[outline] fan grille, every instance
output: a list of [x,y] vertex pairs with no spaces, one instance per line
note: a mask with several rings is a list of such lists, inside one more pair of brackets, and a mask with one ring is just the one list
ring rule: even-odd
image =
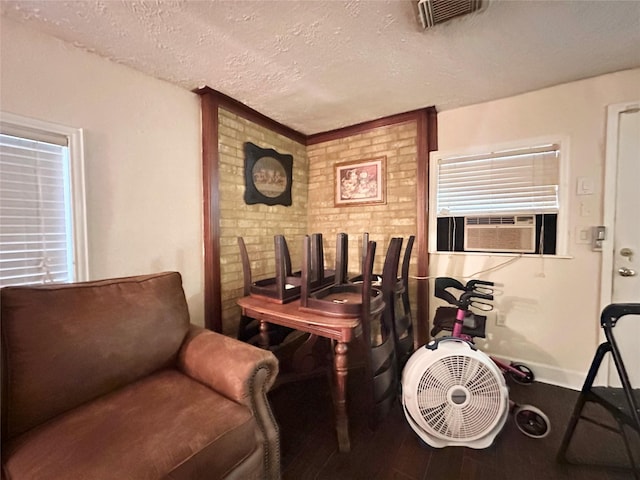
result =
[[483,362],[469,356],[459,355],[451,355],[440,359],[432,364],[424,371],[417,388],[417,405],[427,431],[432,435],[444,439],[471,440],[487,434],[497,424],[504,410],[503,397],[499,381],[495,373]]

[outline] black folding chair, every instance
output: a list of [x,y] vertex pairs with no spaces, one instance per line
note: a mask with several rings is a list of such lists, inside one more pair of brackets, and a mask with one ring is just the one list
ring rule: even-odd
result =
[[[579,464],[583,463],[568,458],[567,452],[580,419],[621,435],[623,439],[629,462],[629,466],[600,463],[590,465],[595,466],[620,468],[632,472],[636,479],[640,479],[640,466],[638,462],[638,449],[637,444],[632,444],[631,440],[625,431],[625,427],[635,430],[640,436],[640,389],[632,387],[619,347],[614,335],[614,329],[622,317],[629,315],[640,315],[640,303],[623,303],[608,305],[602,312],[600,322],[607,340],[599,346],[596,352],[584,384],[575,406],[557,456],[559,462]],[[611,353],[621,384],[622,388],[593,386],[598,371],[607,353]],[[585,406],[589,401],[601,406],[611,414],[617,426],[608,425],[597,419],[584,413]],[[639,322],[640,317],[630,317]]]

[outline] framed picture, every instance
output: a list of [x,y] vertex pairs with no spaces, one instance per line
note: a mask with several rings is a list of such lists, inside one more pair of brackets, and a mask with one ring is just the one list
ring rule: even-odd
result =
[[348,162],[335,165],[334,188],[334,206],[365,205],[386,204],[386,156],[371,159]]
[[291,192],[293,156],[288,154],[281,154],[272,149],[265,149],[257,146],[247,141],[244,145],[245,161],[245,192],[244,199],[246,204],[253,204],[262,203],[268,205],[277,205],[292,206],[292,200]]

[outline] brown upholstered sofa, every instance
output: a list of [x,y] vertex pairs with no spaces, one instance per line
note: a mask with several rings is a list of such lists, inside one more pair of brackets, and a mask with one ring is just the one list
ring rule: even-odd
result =
[[74,284],[29,287],[6,287],[1,290],[2,384],[2,477],[7,480],[44,479],[232,479],[280,478],[280,464],[278,430],[265,395],[277,376],[278,364],[273,354],[191,324],[179,273],[168,273]]

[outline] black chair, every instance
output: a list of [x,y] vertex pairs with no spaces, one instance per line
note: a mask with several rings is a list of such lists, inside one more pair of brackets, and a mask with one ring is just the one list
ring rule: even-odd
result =
[[408,239],[404,252],[400,278],[402,283],[401,298],[401,303],[397,302],[394,333],[396,340],[396,353],[401,371],[414,350],[413,320],[409,292],[409,274],[410,262],[415,236],[411,235]]
[[380,421],[384,419],[392,408],[397,395],[399,381],[395,353],[395,345],[392,328],[385,321],[382,315],[387,306],[377,307],[372,306],[372,296],[367,294],[372,288],[372,272],[376,246],[375,242],[369,242],[366,249],[366,253],[362,266],[362,283],[363,287],[362,308],[362,339],[366,352],[365,369],[370,390],[369,397],[369,421],[371,428],[375,428]]
[[[402,237],[395,237],[391,239],[385,257],[382,274],[373,274],[374,283],[378,281],[382,291],[385,304],[384,321],[392,333],[396,352],[398,372],[401,372],[404,366],[414,350],[413,322],[412,318],[408,284],[410,260],[415,237],[410,235],[404,252],[400,278],[398,275],[398,271],[403,241]],[[363,235],[363,244],[362,251],[366,253],[369,236],[365,231]],[[362,281],[362,275],[352,278],[352,282]],[[362,263],[364,272],[365,256],[362,256]]]
[[362,332],[357,345],[362,347],[366,384],[366,408],[371,428],[375,428],[381,420],[385,418],[392,407],[397,396],[398,386],[398,376],[395,355],[395,346],[392,326],[385,320],[383,313],[386,309],[383,293],[380,288],[374,287],[372,270],[375,256],[376,242],[368,242],[362,266],[362,272],[357,282],[348,281],[346,277],[347,239],[346,234],[339,234],[336,270],[336,281],[333,285],[311,292],[309,276],[310,266],[309,258],[310,253],[309,239],[305,237],[304,255],[302,273],[302,290],[300,304],[300,310],[330,317],[360,317]]
[[[630,428],[640,435],[640,389],[632,387],[619,347],[614,335],[614,329],[622,317],[629,315],[640,315],[640,303],[623,303],[608,305],[602,312],[600,322],[607,340],[598,347],[580,394],[575,406],[557,456],[558,461],[564,463],[585,463],[569,459],[567,453],[579,421],[583,420],[589,423],[621,435],[624,443],[629,462],[629,466],[600,463],[590,465],[595,466],[620,468],[632,472],[636,479],[640,479],[640,466],[634,452],[639,453],[637,444],[632,444],[631,440],[627,434],[626,428]],[[607,353],[611,353],[622,387],[593,387],[597,373]],[[589,401],[604,408],[615,419],[616,427],[603,423],[600,419],[584,413],[585,406]],[[636,320],[640,322],[640,317],[630,317]]]

